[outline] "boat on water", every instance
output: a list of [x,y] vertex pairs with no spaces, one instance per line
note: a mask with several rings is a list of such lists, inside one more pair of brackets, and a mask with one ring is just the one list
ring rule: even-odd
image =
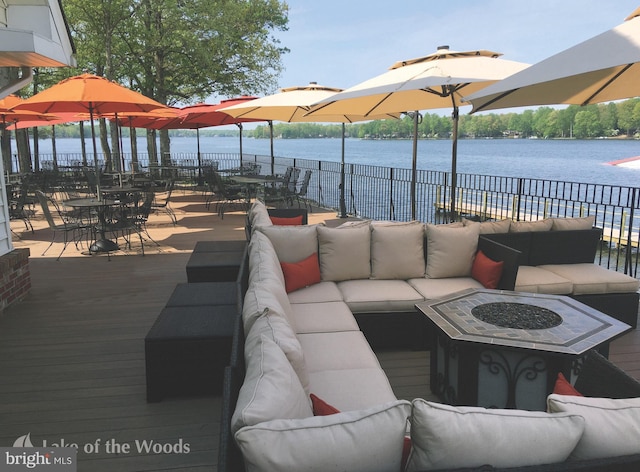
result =
[[612,161],[606,163],[609,165],[628,168],[640,169],[640,156],[631,157]]

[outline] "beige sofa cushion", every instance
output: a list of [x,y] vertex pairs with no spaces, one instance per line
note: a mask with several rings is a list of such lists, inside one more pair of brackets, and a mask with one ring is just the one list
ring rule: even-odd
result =
[[573,289],[573,285],[571,281],[550,271],[544,269],[540,267],[532,266],[519,266],[514,289],[514,290],[523,292],[547,294],[559,294],[564,295],[571,294]]
[[370,239],[371,233],[369,225],[340,228],[318,227],[319,253],[322,281],[336,281],[369,278],[370,274]]
[[593,263],[582,263],[578,264],[565,264],[543,265],[537,267],[551,272],[572,282],[573,290],[571,293],[575,295],[588,294],[611,293],[625,293],[637,291],[640,283],[638,279]]
[[259,230],[267,236],[271,242],[274,248],[280,262],[291,263],[298,262],[308,257],[312,254],[318,252],[318,241],[316,225],[289,226],[275,225],[258,228]]
[[332,415],[290,420],[277,420],[241,429],[235,435],[235,440],[242,452],[248,472],[306,472],[330,470],[356,472],[370,472],[399,471],[401,466],[401,457],[407,420],[411,407],[407,401],[399,400],[392,403],[383,404],[369,409],[344,412]]
[[361,331],[342,331],[344,332],[298,334],[298,338],[304,352],[307,370],[309,373],[327,370],[370,368],[381,368],[378,360]]
[[583,417],[585,421],[585,430],[577,446],[571,454],[571,459],[583,460],[627,455],[640,453],[640,398],[620,399],[592,398],[551,394],[547,399],[548,411],[554,413],[559,412],[575,414]]
[[310,391],[342,412],[368,408],[397,400],[384,371],[379,368],[357,368],[355,369],[342,369],[321,371],[310,373]]
[[284,288],[284,278],[278,257],[273,246],[267,236],[259,231],[254,231],[251,238],[248,249],[249,259],[249,277],[250,281],[255,280],[262,281],[271,278],[278,281]]
[[476,226],[456,227],[445,225],[438,225],[426,224],[427,244],[427,258],[426,275],[431,278],[466,277],[471,275],[471,270],[477,247],[479,230]]
[[427,278],[414,278],[407,281],[425,300],[431,300],[447,296],[458,291],[474,288],[480,289],[483,288],[481,283],[470,277],[454,277],[450,278],[435,279]]
[[510,228],[510,232],[527,232],[546,231],[550,231],[553,223],[551,218],[546,218],[546,219],[534,221],[511,221]]
[[253,425],[274,419],[289,418],[306,418],[313,415],[310,399],[300,383],[299,379],[281,348],[273,341],[263,336],[261,341],[246,359],[247,367],[244,381],[239,393],[237,404],[231,420],[231,430],[233,434],[244,426]]
[[248,216],[252,231],[259,227],[263,227],[272,226],[272,223],[268,213],[267,208],[262,201],[256,200],[250,208],[248,212]]
[[488,409],[476,407],[457,407],[415,399],[412,403],[411,428],[412,450],[408,464],[407,471],[472,467],[478,467],[488,464],[497,468],[504,468],[562,462],[567,459],[581,437],[585,421],[577,414],[553,414],[520,410]]
[[424,247],[424,225],[417,221],[403,223],[389,223],[385,224],[376,222],[371,224],[371,277],[377,279],[405,279],[424,276],[425,270]]
[[585,217],[567,218],[552,218],[552,224],[551,231],[574,230],[587,230],[592,228],[595,224],[595,215]]
[[464,226],[473,226],[478,225],[479,230],[479,234],[486,234],[505,233],[509,232],[511,224],[511,219],[506,219],[495,221],[491,221],[477,222],[467,219],[463,219]]
[[295,291],[288,294],[289,301],[292,305],[298,303],[313,303],[330,302],[343,301],[343,297],[336,283],[331,281],[325,281]]
[[340,301],[338,302],[304,303],[292,304],[292,315],[296,329],[296,333],[313,333],[343,331],[356,331],[360,328],[346,303]]
[[281,348],[300,380],[301,384],[307,393],[310,393],[309,388],[309,377],[307,372],[303,350],[293,330],[284,317],[267,309],[264,314],[257,318],[250,330],[245,336],[245,359],[256,349],[258,349],[263,336],[275,342]]
[[287,294],[283,290],[281,285],[273,280],[267,280],[260,283],[252,283],[245,294],[242,312],[244,331],[248,333],[256,319],[262,315],[267,309],[272,312],[284,317],[291,326],[294,331],[296,330],[295,322],[291,314],[292,310],[288,300]]
[[381,280],[364,279],[360,280],[351,280],[338,282],[338,287],[342,294],[345,302],[353,313],[365,313],[380,312],[384,313],[393,312],[411,312],[415,311],[415,303],[424,301],[423,297],[404,280]]

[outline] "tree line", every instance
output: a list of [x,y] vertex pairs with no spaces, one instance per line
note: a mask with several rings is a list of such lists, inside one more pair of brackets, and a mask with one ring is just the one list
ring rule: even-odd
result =
[[[543,107],[518,113],[514,112],[473,115],[460,115],[459,128],[459,138],[499,138],[503,137],[540,138],[570,138],[583,139],[624,136],[631,137],[640,137],[640,97],[619,102],[584,106],[571,105],[562,109]],[[398,120],[383,120],[350,124],[346,125],[346,135],[350,137],[377,139],[410,139],[413,134],[413,120],[406,115]],[[342,136],[342,124],[296,123],[276,123],[274,127],[274,136],[281,138],[338,138]],[[431,113],[424,113],[418,128],[419,138],[450,138],[452,130],[452,121],[450,117]],[[247,135],[259,138],[268,138],[270,131],[267,125],[262,125],[251,131],[246,131]]]

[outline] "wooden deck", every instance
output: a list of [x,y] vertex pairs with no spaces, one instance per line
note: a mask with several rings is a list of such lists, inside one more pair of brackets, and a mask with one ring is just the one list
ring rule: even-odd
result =
[[[61,247],[57,244],[42,258],[41,253],[48,243],[51,234],[41,219],[35,219],[36,233],[21,233],[23,240],[14,240],[15,247],[30,247],[32,290],[27,299],[10,307],[0,319],[0,444],[10,447],[18,437],[29,434],[33,445],[78,444],[79,471],[158,471],[174,470],[198,472],[216,470],[219,428],[220,397],[166,399],[159,403],[148,404],[145,397],[144,336],[168,299],[176,283],[186,282],[185,266],[195,241],[220,238],[244,239],[243,213],[228,213],[223,220],[205,210],[201,195],[178,194],[173,205],[180,225],[173,227],[165,214],[154,215],[150,223],[150,234],[161,246],[145,245],[145,256],[135,247],[126,255],[122,253],[111,256],[83,256],[71,245],[60,261],[54,260]],[[398,397],[410,399],[417,397],[429,398],[428,377],[428,351],[386,351],[377,353]],[[614,342],[610,359],[640,379],[640,338],[637,330]],[[176,451],[171,453],[137,450],[151,442]],[[334,213],[313,213],[310,222],[336,217]],[[22,231],[22,222],[11,222],[14,231]]]

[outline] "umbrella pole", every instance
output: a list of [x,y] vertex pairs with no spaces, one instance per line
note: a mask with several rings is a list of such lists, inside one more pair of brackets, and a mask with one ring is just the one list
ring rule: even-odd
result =
[[98,202],[102,200],[102,196],[101,192],[100,183],[99,166],[97,152],[97,148],[95,134],[95,129],[93,113],[93,108],[90,102],[89,107],[90,120],[91,126],[92,138],[93,154],[95,171],[96,181],[96,189]]
[[452,116],[453,120],[452,152],[451,189],[451,194],[450,221],[456,221],[456,198],[457,176],[457,153],[458,131],[459,111],[458,107],[454,104]]
[[242,167],[243,159],[243,151],[242,134],[243,128],[242,123],[236,123],[239,129],[239,143],[240,163],[240,167]]
[[416,192],[417,170],[417,140],[418,132],[419,116],[419,112],[415,111],[413,118],[414,118],[413,140],[412,169],[411,192],[411,217],[414,221],[416,217]]
[[197,144],[197,149],[198,171],[198,185],[201,186],[203,185],[202,176],[202,165],[201,152],[200,143],[199,128],[196,128]]
[[340,209],[340,218],[347,218],[346,204],[345,199],[345,123],[342,123],[342,146],[341,163],[340,186],[340,203],[339,201]]
[[269,120],[268,123],[269,123],[270,133],[270,142],[271,162],[271,175],[275,175],[274,168],[275,160],[274,156],[273,137],[273,121]]

